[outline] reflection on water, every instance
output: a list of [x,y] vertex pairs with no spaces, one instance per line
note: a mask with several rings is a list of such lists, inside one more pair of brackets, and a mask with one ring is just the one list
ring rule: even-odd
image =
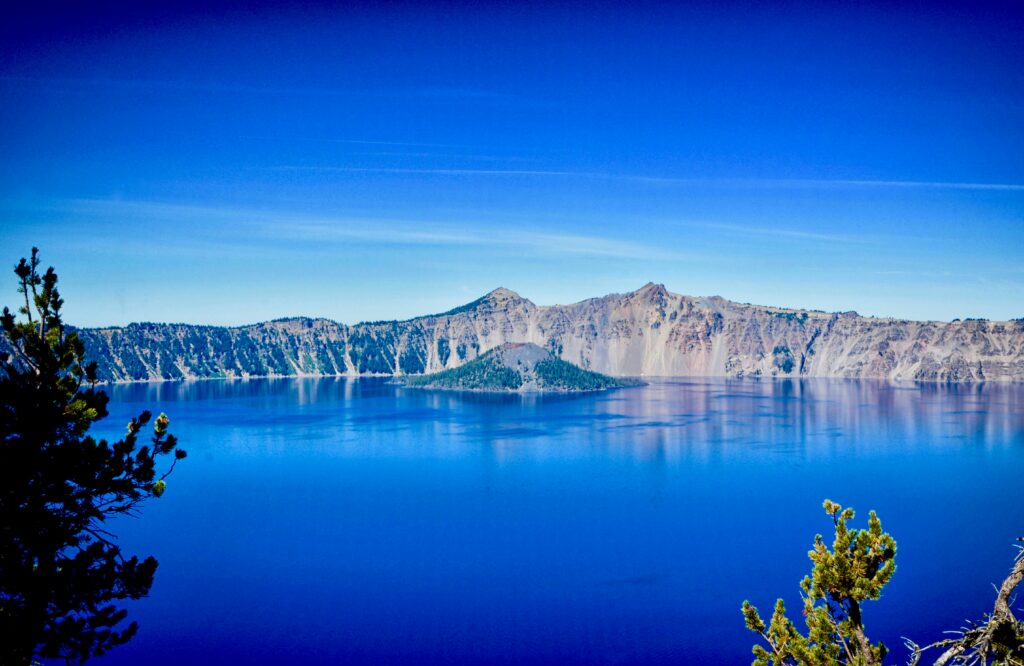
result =
[[[1017,384],[900,384],[877,381],[818,380],[653,380],[649,385],[601,394],[545,395],[505,395],[408,389],[385,379],[303,378],[118,385],[111,390],[117,403],[163,404],[169,402],[232,402],[231,412],[216,411],[216,419],[232,418],[236,424],[265,421],[267,413],[275,413],[275,425],[286,435],[289,428],[330,424],[333,434],[366,437],[378,433],[405,431],[428,438],[432,446],[455,447],[483,442],[498,448],[536,438],[568,440],[573,455],[594,448],[623,455],[670,460],[683,456],[751,456],[761,447],[776,453],[797,451],[809,460],[833,454],[837,447],[891,451],[896,444],[902,453],[946,447],[953,440],[984,446],[1019,445],[1024,434],[1024,386]],[[518,453],[532,456],[538,450],[526,447]],[[288,414],[279,413],[284,408],[304,408]],[[410,445],[419,446],[422,440],[409,440]]]
[[870,634],[887,642],[899,663],[903,634],[925,643],[992,606],[991,582],[1005,575],[1024,524],[1024,386],[910,384],[833,380],[659,380],[642,387],[579,395],[492,395],[411,390],[383,379],[313,378],[115,385],[105,434],[116,437],[127,417],[143,408],[166,411],[190,456],[171,479],[165,496],[146,507],[144,519],[115,525],[128,552],[155,552],[161,563],[151,597],[132,608],[142,627],[136,640],[100,661],[109,664],[247,663],[366,664],[559,664],[750,663],[750,639],[738,610],[743,598],[768,608],[778,595],[797,608],[798,580],[808,571],[806,553],[815,533],[829,530],[819,506],[825,496],[862,510],[876,509],[899,543],[898,572],[881,601],[866,610]]

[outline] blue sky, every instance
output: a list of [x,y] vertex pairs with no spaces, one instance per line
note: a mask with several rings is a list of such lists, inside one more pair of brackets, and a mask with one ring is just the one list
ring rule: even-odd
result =
[[[214,4],[159,11],[100,4],[87,10],[48,7],[14,10],[0,33],[0,259],[12,265],[35,244],[62,275],[68,320],[86,326],[144,320],[240,324],[300,313],[351,322],[442,311],[504,285],[541,304],[569,302],[661,281],[672,291],[749,302],[927,319],[1024,317],[1024,11],[1011,5],[857,4],[835,9],[809,4],[715,6],[447,3],[426,7],[414,3],[240,10]],[[0,278],[9,305],[16,299],[12,273]]]

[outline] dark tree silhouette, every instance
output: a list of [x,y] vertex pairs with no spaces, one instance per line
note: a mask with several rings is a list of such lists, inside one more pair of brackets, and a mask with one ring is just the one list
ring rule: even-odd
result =
[[[7,665],[31,664],[36,658],[63,658],[68,663],[81,663],[131,639],[137,630],[137,623],[123,624],[128,612],[115,604],[120,600],[137,599],[148,593],[158,564],[154,558],[125,557],[105,526],[110,517],[135,514],[144,500],[164,494],[165,478],[185,455],[168,429],[169,420],[162,414],[155,419],[149,444],[137,446],[152,417],[147,411],[130,421],[124,439],[111,443],[88,436],[89,427],[107,415],[108,396],[96,387],[96,363],[85,363],[82,341],[63,325],[57,275],[51,267],[40,276],[38,250],[33,248],[30,260],[22,259],[15,269],[24,301],[18,318],[5,307],[0,322],[2,328],[0,386],[0,636],[0,663]],[[158,472],[160,458],[169,463]]]

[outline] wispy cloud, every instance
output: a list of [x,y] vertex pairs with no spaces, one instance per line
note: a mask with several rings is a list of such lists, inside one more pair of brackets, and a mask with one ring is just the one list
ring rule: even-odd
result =
[[901,278],[917,278],[923,280],[934,280],[938,279],[954,281],[960,284],[971,282],[1002,287],[1007,286],[1018,286],[1021,282],[1020,271],[1011,266],[988,263],[984,267],[973,271],[959,271],[937,270],[925,268],[914,268],[871,271],[873,274],[886,277]]
[[888,276],[934,278],[938,277],[945,278],[955,278],[959,279],[970,278],[978,278],[978,273],[966,272],[941,271],[922,269],[896,269],[892,270],[880,270],[872,271],[874,275]]
[[294,240],[300,239],[318,244],[334,242],[359,242],[389,244],[493,248],[550,256],[583,256],[638,260],[680,261],[696,258],[691,254],[624,239],[574,234],[552,233],[530,228],[510,229],[483,229],[425,221],[415,222],[336,218],[297,219],[288,216],[266,221],[261,232],[268,236]]
[[[351,144],[360,145],[383,146],[410,147],[435,147],[439,148],[468,147],[461,145],[442,143],[414,142],[405,141],[383,140],[349,139],[328,138],[321,141],[330,143]],[[316,139],[307,139],[311,141]]]
[[940,181],[886,180],[817,179],[796,179],[770,180],[762,181],[767,184],[776,184],[794,186],[825,187],[841,187],[894,188],[973,190],[1016,191],[1024,191],[1024,184],[1006,183],[962,182]]
[[428,152],[409,150],[368,150],[364,151],[353,151],[348,154],[363,157],[390,157],[413,158],[423,158],[453,160],[480,161],[525,162],[534,162],[538,160],[511,156],[485,154]]
[[0,83],[34,85],[50,92],[69,93],[81,92],[99,88],[151,90],[158,91],[186,91],[212,93],[271,95],[382,98],[387,99],[420,98],[425,99],[524,104],[532,105],[543,104],[538,100],[517,94],[500,91],[463,88],[432,87],[376,89],[361,89],[289,86],[265,86],[219,81],[208,82],[136,79],[33,77],[0,75]]
[[854,188],[962,190],[983,190],[1024,192],[1024,184],[1006,183],[894,180],[824,179],[735,178],[710,178],[704,179],[670,178],[639,176],[633,178],[651,182],[719,185],[740,187],[779,188],[845,189]]
[[513,176],[602,179],[654,184],[675,185],[771,188],[880,188],[958,190],[978,190],[1024,192],[1024,184],[942,181],[832,179],[727,178],[696,178],[574,170],[490,169],[486,168],[376,167],[321,165],[282,165],[270,168],[275,170],[296,171],[358,173],[407,174],[470,176]]
[[820,242],[824,243],[859,244],[876,244],[882,241],[873,237],[861,235],[824,233],[800,230],[776,226],[756,226],[724,223],[702,222],[691,222],[686,225],[750,237],[767,238],[773,237],[790,240]]
[[614,178],[614,176],[576,171],[513,169],[444,168],[388,167],[348,167],[284,165],[272,169],[283,171],[300,171],[323,172],[401,174],[407,174],[471,176],[545,176],[568,177],[583,177],[592,178],[599,177]]
[[[345,138],[299,135],[286,137],[289,142],[318,143],[336,144],[383,148],[432,148],[469,150],[479,148],[478,146],[458,143],[412,141],[402,140],[392,140],[357,138]],[[281,136],[250,134],[237,135],[240,139],[265,141],[276,140],[281,140]]]
[[[664,247],[621,238],[545,231],[525,225],[518,228],[500,227],[494,228],[469,223],[455,224],[430,220],[388,219],[346,216],[329,216],[281,211],[255,210],[222,206],[202,206],[137,200],[78,199],[65,202],[64,211],[74,214],[121,220],[136,219],[140,228],[162,227],[174,231],[175,238],[182,236],[180,225],[188,225],[190,235],[203,234],[203,246],[220,245],[237,252],[240,244],[250,243],[264,245],[272,241],[275,253],[297,245],[304,251],[318,251],[354,242],[387,246],[477,247],[547,256],[582,256],[637,260],[681,261],[708,258]],[[153,244],[155,249],[166,250],[166,246]]]

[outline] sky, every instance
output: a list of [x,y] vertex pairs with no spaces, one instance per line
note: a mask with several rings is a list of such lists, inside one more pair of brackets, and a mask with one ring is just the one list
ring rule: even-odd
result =
[[[12,266],[35,245],[60,274],[67,321],[84,327],[143,321],[239,324],[301,314],[352,323],[445,311],[503,285],[540,304],[568,303],[657,282],[674,292],[754,303],[917,319],[1024,317],[1024,8],[1014,3],[714,3],[677,6],[648,3],[394,3],[281,6],[184,3],[158,8],[98,3],[71,5],[28,3],[8,10],[0,30],[0,263]],[[0,276],[4,304],[18,300],[12,271]]]

